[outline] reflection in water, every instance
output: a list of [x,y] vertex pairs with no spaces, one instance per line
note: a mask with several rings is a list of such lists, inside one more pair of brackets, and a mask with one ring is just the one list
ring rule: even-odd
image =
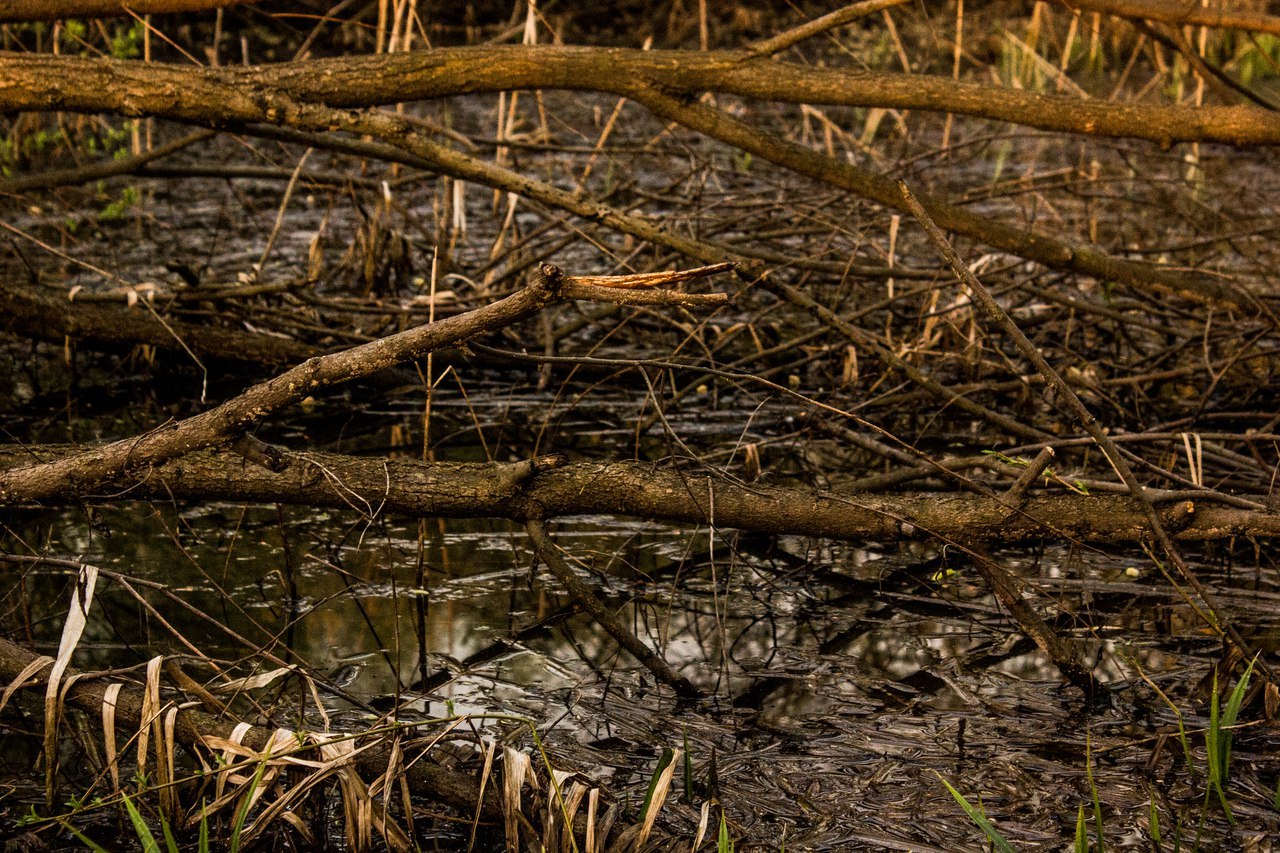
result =
[[[333,710],[351,706],[340,695],[377,706],[399,694],[402,714],[516,714],[536,722],[562,762],[609,786],[613,795],[642,792],[660,748],[688,743],[696,784],[704,784],[714,761],[717,790],[746,828],[768,838],[788,824],[790,844],[833,847],[948,839],[959,820],[930,770],[960,781],[1032,844],[1062,837],[1051,815],[1074,816],[1086,727],[1096,752],[1114,754],[1114,765],[1097,769],[1107,807],[1136,816],[1147,801],[1140,779],[1153,733],[1173,722],[1169,710],[1128,689],[1124,702],[1144,701],[1149,723],[1135,728],[1132,708],[1083,716],[1083,705],[1039,652],[1017,634],[962,560],[931,546],[868,548],[795,539],[718,535],[598,517],[559,525],[556,539],[625,624],[714,698],[693,706],[680,706],[565,598],[546,573],[531,573],[532,553],[520,528],[504,522],[442,520],[422,526],[385,520],[372,524],[329,513],[221,506],[190,510],[96,510],[92,526],[76,510],[30,522],[18,535],[133,577],[159,582],[191,609],[152,592],[147,599],[183,639],[174,637],[118,585],[105,582],[76,662],[85,669],[138,663],[160,649],[183,654],[184,641],[221,660],[233,677],[252,643],[331,678]],[[1038,602],[1060,629],[1091,640],[1101,678],[1119,682],[1141,669],[1154,680],[1205,665],[1217,649],[1201,635],[1181,600],[1104,554],[1062,551],[1004,556],[1004,565],[1043,584]],[[26,579],[34,635],[47,650],[55,645],[70,580],[61,572],[36,569]],[[1249,572],[1249,587],[1222,594],[1237,613],[1254,612],[1258,640],[1276,636],[1275,591]],[[677,808],[667,817],[694,833],[697,813]],[[1020,812],[1029,791],[1054,803]],[[477,719],[479,729],[507,733],[509,725]],[[420,551],[426,567],[424,586],[417,583]],[[1128,644],[1124,636],[1159,637]]]

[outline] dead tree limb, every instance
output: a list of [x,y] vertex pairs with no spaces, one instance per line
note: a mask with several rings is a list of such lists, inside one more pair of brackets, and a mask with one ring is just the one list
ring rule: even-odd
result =
[[1252,106],[1186,107],[1087,100],[958,81],[939,76],[814,67],[765,58],[751,51],[643,51],[638,49],[540,45],[465,47],[300,61],[266,66],[207,68],[114,60],[0,52],[0,111],[57,109],[114,112],[109,92],[93,88],[107,84],[128,88],[140,108],[152,86],[160,88],[176,108],[199,98],[202,91],[236,89],[246,93],[280,90],[299,100],[342,108],[358,108],[463,95],[524,89],[595,91],[624,96],[639,82],[675,94],[714,92],[764,101],[947,112],[1057,132],[1147,140],[1163,145],[1197,141],[1246,146],[1280,144],[1280,115]]
[[1223,7],[1208,7],[1198,3],[1170,2],[1163,0],[1065,0],[1066,5],[1074,8],[1102,13],[1118,17],[1149,20],[1185,26],[1204,26],[1213,28],[1236,29],[1280,35],[1280,17],[1246,9],[1232,9],[1229,4]]
[[967,546],[961,541],[960,546],[973,558],[973,563],[996,599],[1023,631],[1052,661],[1064,678],[1080,689],[1087,697],[1094,698],[1102,692],[1102,686],[1089,668],[1082,663],[1080,647],[1069,638],[1060,637],[1045,621],[1024,597],[1024,583],[981,549]]
[[[38,502],[65,493],[68,488],[95,490],[128,474],[204,448],[230,441],[282,408],[298,403],[317,390],[370,375],[528,318],[552,303],[577,296],[604,300],[612,298],[631,299],[631,290],[568,282],[559,268],[543,264],[525,288],[492,304],[342,351],[313,358],[205,412],[142,434],[51,462],[10,470],[0,476],[0,504],[13,501]],[[689,296],[675,291],[648,290],[652,301],[685,305]],[[700,277],[699,270],[674,275],[676,280]],[[718,265],[707,275],[727,268]]]
[[[1017,512],[1001,501],[1001,496],[957,492],[874,495],[737,483],[706,472],[685,472],[642,463],[614,462],[565,463],[561,457],[545,457],[514,464],[429,463],[408,459],[367,458],[315,452],[282,454],[285,465],[276,473],[229,452],[205,450],[155,466],[127,482],[129,499],[206,500],[296,504],[343,509],[370,516],[380,513],[417,517],[553,519],[576,515],[611,514],[675,523],[704,524],[713,519],[718,528],[872,541],[895,541],[932,536],[974,542],[1021,542],[1058,538],[1100,543],[1143,542],[1151,537],[1150,525],[1138,500],[1128,495],[1057,493],[1032,495]],[[1155,497],[1162,522],[1172,537],[1184,541],[1215,540],[1237,536],[1280,537],[1280,512],[1225,505],[1206,494],[1200,498],[1181,493]],[[54,462],[74,450],[65,446],[17,447],[0,445],[0,472],[37,461]],[[101,502],[121,499],[121,494],[68,485],[45,503]],[[26,504],[15,494],[8,506]]]
[[136,172],[148,164],[216,135],[214,131],[200,130],[157,146],[149,151],[123,158],[103,160],[79,167],[52,170],[35,174],[0,179],[0,195],[47,189],[54,187],[81,184]]
[[131,468],[159,463],[236,437],[279,409],[295,404],[318,389],[371,374],[529,317],[557,299],[560,273],[555,267],[545,267],[529,286],[504,299],[481,308],[347,350],[309,360],[215,408],[179,422],[58,461],[10,471],[0,477],[0,502],[22,493],[37,502],[65,490],[68,484],[77,483],[92,488],[117,480]]
[[57,296],[43,288],[17,286],[10,282],[0,280],[0,328],[9,333],[57,343],[69,338],[86,340],[103,345],[147,345],[166,350],[189,351],[202,357],[279,366],[299,362],[319,354],[316,347],[275,337],[187,322],[176,318],[162,320],[141,306],[130,308],[119,305],[70,300],[65,295]]
[[48,21],[69,18],[98,18],[127,17],[131,15],[166,14],[203,11],[238,5],[257,0],[13,0],[0,6],[0,23]]

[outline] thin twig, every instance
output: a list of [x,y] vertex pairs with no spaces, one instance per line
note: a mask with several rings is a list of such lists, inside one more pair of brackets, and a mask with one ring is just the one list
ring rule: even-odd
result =
[[748,49],[751,53],[763,56],[774,55],[805,40],[868,15],[902,4],[906,0],[865,0],[834,11],[789,30],[750,45]]

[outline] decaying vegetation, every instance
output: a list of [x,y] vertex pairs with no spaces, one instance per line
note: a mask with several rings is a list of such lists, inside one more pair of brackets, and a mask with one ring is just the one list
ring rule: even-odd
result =
[[770,3],[468,4],[458,12],[408,0],[271,7],[232,0],[56,1],[0,9],[0,212],[6,445],[0,446],[4,623],[0,645],[7,832],[29,845],[403,849],[963,849],[1264,849],[1280,827],[1275,641],[1278,429],[1274,148],[1280,141],[1280,19],[1264,2],[864,0],[837,10]]

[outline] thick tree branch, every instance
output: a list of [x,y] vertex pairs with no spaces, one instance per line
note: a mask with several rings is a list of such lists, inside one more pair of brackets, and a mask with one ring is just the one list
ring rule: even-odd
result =
[[295,363],[319,354],[316,347],[271,336],[227,329],[170,318],[163,322],[154,314],[140,306],[129,308],[114,304],[74,301],[29,287],[25,288],[0,280],[0,328],[9,333],[59,343],[68,337],[89,340],[100,344],[129,346],[143,344],[167,350],[190,351],[198,356],[271,365]]
[[1229,29],[1238,29],[1280,35],[1280,17],[1245,9],[1232,9],[1230,2],[1220,7],[1205,6],[1200,3],[1172,2],[1165,0],[1065,0],[1067,6],[1085,10],[1099,12],[1119,17],[1157,21],[1179,25],[1200,26]]
[[[427,463],[406,459],[374,459],[323,453],[286,453],[284,469],[275,473],[230,453],[207,450],[157,465],[128,487],[128,498],[167,500],[219,500],[310,505],[345,509],[364,514],[467,518],[552,519],[576,515],[608,514],[763,532],[827,537],[845,540],[892,541],[930,536],[968,542],[1018,542],[1054,537],[1104,543],[1147,541],[1152,533],[1142,504],[1132,496],[1063,494],[1034,495],[1016,512],[999,499],[965,492],[876,495],[740,484],[711,474],[683,472],[640,463],[587,462],[566,464],[556,456],[514,464]],[[1227,506],[1206,498],[1180,498],[1157,503],[1163,525],[1174,538],[1188,541],[1222,539],[1234,536],[1280,536],[1280,513]],[[37,460],[53,462],[72,451],[65,447],[8,447],[0,447],[0,471]],[[41,499],[49,503],[119,500],[121,495],[68,484],[61,492]],[[16,493],[9,504],[23,502]]]
[[131,468],[156,464],[236,437],[274,412],[298,402],[321,388],[359,378],[524,319],[557,299],[560,271],[546,266],[528,287],[491,305],[336,353],[311,359],[213,409],[174,424],[53,462],[12,470],[0,476],[0,504],[21,496],[23,501],[40,501],[63,493],[69,486],[93,489],[117,480]]
[[256,0],[11,0],[0,5],[0,23],[47,21],[69,18],[104,18],[151,14],[165,14],[202,11],[237,5]]
[[[626,95],[639,81],[673,93],[696,94],[708,91],[768,101],[947,112],[1061,132],[1148,140],[1162,144],[1196,141],[1246,145],[1280,145],[1280,114],[1250,106],[1190,107],[1120,104],[962,82],[943,77],[814,67],[767,59],[749,51],[658,51],[570,46],[484,46],[322,59],[249,67],[197,68],[158,63],[0,52],[0,112],[52,109],[174,115],[209,96],[237,92],[236,105],[268,89],[278,89],[297,99],[342,108],[357,108],[478,93],[525,89],[561,89]],[[158,93],[169,106],[166,111],[150,105]]]

